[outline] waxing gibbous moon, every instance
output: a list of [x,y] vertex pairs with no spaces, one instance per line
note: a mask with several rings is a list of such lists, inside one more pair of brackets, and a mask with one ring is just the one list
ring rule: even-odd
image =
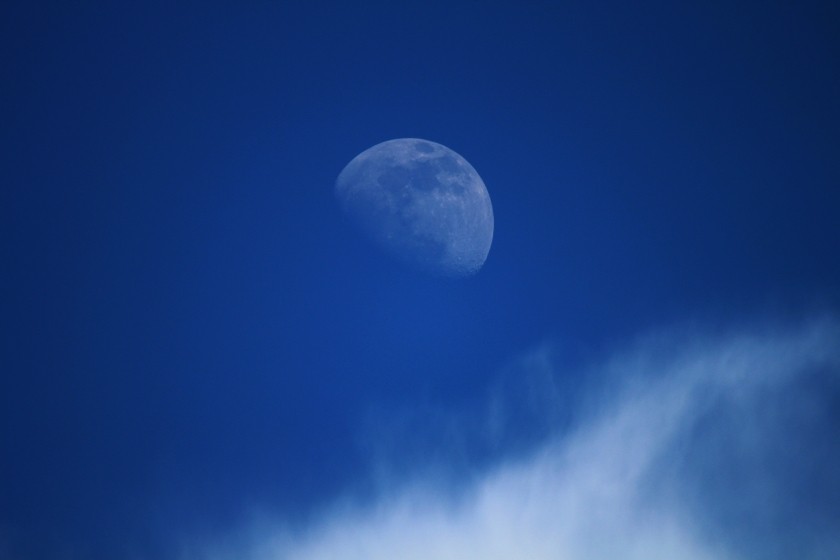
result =
[[492,243],[494,223],[491,201],[484,183],[474,168],[461,156],[445,146],[431,141],[413,138],[403,138],[383,142],[364,151],[351,160],[338,176],[335,188],[336,197],[344,214],[374,242],[386,252],[406,264],[437,276],[462,277],[476,273],[484,264]]

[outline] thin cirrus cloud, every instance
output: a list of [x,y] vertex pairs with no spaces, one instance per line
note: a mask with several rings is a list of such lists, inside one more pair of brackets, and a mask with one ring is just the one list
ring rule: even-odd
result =
[[[573,410],[563,428],[529,450],[507,458],[503,455],[458,491],[429,475],[396,485],[371,503],[335,506],[305,530],[287,531],[281,523],[263,522],[234,544],[204,548],[200,556],[213,559],[246,558],[256,560],[451,560],[731,559],[840,558],[840,452],[835,436],[840,410],[840,329],[832,319],[789,328],[751,329],[719,336],[666,335],[649,338],[588,372],[591,385],[570,403],[556,395],[557,406]],[[548,345],[520,361],[516,369],[523,381],[536,374],[560,381],[564,373]],[[497,398],[483,418],[497,434],[505,413]]]

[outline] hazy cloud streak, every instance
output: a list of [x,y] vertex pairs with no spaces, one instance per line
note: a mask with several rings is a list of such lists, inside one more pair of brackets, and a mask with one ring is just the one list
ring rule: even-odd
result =
[[[835,322],[823,321],[792,329],[704,337],[667,335],[649,338],[591,372],[598,385],[576,404],[573,427],[550,438],[527,456],[502,461],[456,496],[432,479],[414,480],[369,505],[336,507],[304,533],[293,533],[269,525],[253,532],[249,543],[209,555],[213,558],[239,557],[261,560],[455,560],[672,559],[781,558],[793,547],[809,558],[840,557],[837,509],[813,513],[817,528],[789,522],[808,506],[804,480],[815,477],[832,493],[840,487],[830,465],[820,467],[801,440],[819,445],[822,461],[840,457],[829,433],[838,420],[828,401],[840,394],[840,338]],[[536,363],[556,377],[564,376],[560,365],[547,358],[550,346],[520,362],[523,376]],[[760,542],[778,518],[793,528],[785,534],[768,535],[779,542]],[[792,461],[784,449],[799,453]]]

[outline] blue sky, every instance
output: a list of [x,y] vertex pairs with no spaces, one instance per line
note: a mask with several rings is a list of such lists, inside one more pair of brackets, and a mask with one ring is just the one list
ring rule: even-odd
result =
[[[422,2],[346,4],[258,1],[142,4],[8,2],[0,10],[0,148],[0,558],[131,558],[378,559],[426,546],[426,558],[460,558],[477,549],[483,558],[785,558],[806,549],[816,558],[837,557],[840,526],[837,428],[840,277],[840,13],[833,3]],[[441,280],[416,273],[387,258],[343,221],[332,192],[337,175],[354,156],[376,143],[399,137],[421,137],[453,148],[476,168],[491,195],[495,221],[494,243],[482,272],[466,280]]]

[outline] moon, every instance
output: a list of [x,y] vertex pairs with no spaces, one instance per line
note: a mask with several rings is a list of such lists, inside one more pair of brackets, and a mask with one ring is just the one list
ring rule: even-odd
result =
[[336,179],[335,194],[343,213],[370,239],[387,253],[406,264],[436,276],[451,277],[465,277],[477,273],[484,264],[492,243],[494,224],[492,205],[486,186],[474,168],[458,153],[438,143],[416,138],[402,138],[383,142],[364,151],[351,160]]

